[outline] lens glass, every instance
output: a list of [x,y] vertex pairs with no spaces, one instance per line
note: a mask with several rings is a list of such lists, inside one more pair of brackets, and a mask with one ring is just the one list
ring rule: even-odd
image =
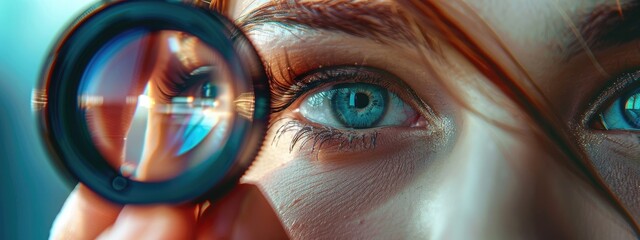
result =
[[81,80],[78,93],[78,107],[86,123],[86,128],[95,146],[106,161],[123,175],[137,181],[154,182],[170,180],[189,170],[209,164],[227,143],[235,118],[239,117],[237,106],[244,92],[251,92],[250,85],[236,80],[220,53],[188,33],[168,30],[156,31],[140,29],[125,32],[107,42],[89,62]]

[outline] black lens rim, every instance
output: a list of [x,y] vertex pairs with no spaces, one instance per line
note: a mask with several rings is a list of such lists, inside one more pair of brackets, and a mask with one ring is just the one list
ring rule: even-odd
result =
[[[255,50],[246,38],[229,20],[217,13],[174,1],[135,0],[109,3],[93,7],[79,18],[59,40],[46,65],[40,86],[47,96],[46,104],[40,115],[42,134],[62,171],[77,179],[102,196],[114,202],[128,204],[178,203],[206,199],[222,194],[236,184],[238,180],[249,166],[259,151],[268,125],[269,107],[269,90],[264,68]],[[239,116],[235,117],[231,133],[227,142],[220,153],[204,161],[210,163],[201,168],[189,170],[172,180],[160,182],[138,182],[127,179],[109,165],[93,145],[82,114],[79,108],[77,95],[82,76],[89,62],[105,43],[122,33],[132,29],[141,29],[157,30],[174,30],[186,32],[201,39],[204,43],[217,50],[230,66],[231,73],[238,79],[246,79],[253,83],[255,104],[252,119],[247,119]]]

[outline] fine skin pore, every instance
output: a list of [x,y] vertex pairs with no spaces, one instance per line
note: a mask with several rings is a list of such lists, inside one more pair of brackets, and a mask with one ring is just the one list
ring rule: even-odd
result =
[[[369,148],[357,143],[342,146],[334,139],[320,145],[293,139],[302,125],[322,126],[305,118],[298,110],[304,103],[303,99],[322,89],[310,89],[274,115],[264,148],[242,180],[244,184],[220,201],[213,202],[203,217],[193,219],[194,206],[154,206],[148,207],[118,206],[108,203],[80,185],[69,198],[52,229],[52,238],[138,238],[144,236],[156,239],[227,237],[243,238],[262,237],[283,238],[283,228],[289,237],[296,239],[336,238],[379,239],[637,239],[634,223],[640,222],[640,168],[638,131],[607,131],[593,123],[593,116],[620,95],[608,90],[622,83],[621,74],[640,66],[640,49],[636,40],[607,46],[580,47],[581,23],[596,9],[618,9],[627,2],[566,0],[516,1],[443,1],[434,4],[486,51],[494,55],[497,66],[514,76],[511,80],[536,102],[542,111],[556,119],[561,132],[585,161],[578,161],[531,118],[531,112],[522,108],[514,98],[495,85],[424,16],[411,17],[429,39],[429,47],[415,39],[394,39],[356,34],[336,28],[294,27],[272,21],[251,24],[250,13],[271,0],[230,1],[225,12],[242,25],[268,68],[273,82],[286,82],[308,72],[344,66],[356,66],[380,69],[393,75],[390,89],[422,116],[409,124],[357,130],[359,134],[376,135],[375,147]],[[387,17],[399,18],[415,12],[417,6],[401,8],[396,1],[381,0],[357,6],[391,6]],[[242,213],[224,213],[225,207],[234,202],[244,202]],[[90,225],[84,220],[99,215],[99,220]],[[247,209],[258,212],[246,221]],[[291,131],[280,131],[289,124]]]
[[[525,113],[496,89],[487,86],[489,81],[443,40],[435,37],[443,56],[421,56],[410,43],[387,44],[337,31],[284,28],[276,24],[261,24],[248,33],[276,78],[289,66],[298,74],[328,66],[350,64],[380,67],[403,79],[437,114],[443,131],[435,135],[426,128],[394,127],[379,129],[378,146],[372,150],[333,154],[337,150],[329,147],[311,152],[306,148],[288,151],[291,134],[278,135],[279,144],[273,144],[264,151],[244,180],[260,185],[274,204],[291,236],[295,238],[342,236],[350,237],[463,239],[560,238],[596,239],[601,238],[634,239],[633,227],[610,201],[564,164],[570,159],[538,136],[540,130],[533,126]],[[638,44],[634,42],[588,53],[582,49],[567,59],[567,45],[574,40],[567,19],[578,24],[593,8],[617,8],[614,1],[452,1],[450,9],[470,9],[482,18],[530,78],[516,78],[517,83],[526,86],[529,79],[550,105],[545,110],[558,117],[572,137],[592,158],[589,162],[634,219],[640,219],[638,195],[639,164],[636,143],[622,152],[620,141],[630,142],[628,132],[610,133],[591,129],[582,122],[589,105],[615,79],[615,75],[638,65]],[[246,5],[232,5],[238,18],[267,1],[247,1]],[[450,15],[472,31],[474,22],[467,22],[462,10]],[[291,113],[296,107],[291,106],[279,117],[300,117]],[[588,54],[594,54],[596,61],[608,75],[599,72]],[[515,64],[499,61],[506,69]],[[487,43],[489,53],[499,51]],[[535,92],[535,88],[526,88],[527,93]],[[485,115],[484,119],[470,109]]]

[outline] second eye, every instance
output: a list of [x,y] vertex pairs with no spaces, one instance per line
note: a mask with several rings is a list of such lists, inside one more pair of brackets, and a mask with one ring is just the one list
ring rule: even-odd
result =
[[366,83],[344,83],[334,85],[309,95],[305,98],[299,107],[299,111],[302,116],[308,120],[319,124],[331,127],[347,129],[363,129],[386,126],[407,126],[418,116],[417,112],[394,93],[378,85]]
[[608,130],[640,130],[640,89],[637,89],[633,92],[625,96],[618,98],[613,104],[603,111],[600,115],[602,125]]

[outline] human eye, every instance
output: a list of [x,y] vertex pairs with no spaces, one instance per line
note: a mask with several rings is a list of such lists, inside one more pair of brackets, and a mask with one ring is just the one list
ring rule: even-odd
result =
[[176,106],[187,104],[192,107],[209,107],[213,104],[215,99],[225,92],[224,86],[221,90],[216,79],[221,78],[224,70],[217,63],[219,57],[217,53],[202,43],[199,39],[187,34],[171,32],[162,33],[157,36],[158,53],[158,59],[154,67],[151,78],[151,96],[155,102],[163,104],[169,104]]
[[301,116],[310,121],[325,126],[344,129],[366,129],[387,126],[408,126],[416,121],[418,115],[416,111],[393,92],[383,86],[372,83],[360,82],[352,82],[348,83],[338,83],[312,92],[307,95],[299,106],[298,110]]
[[640,86],[637,84],[640,79],[640,73],[636,73],[634,74],[624,74],[618,79],[622,86],[614,86],[610,93],[611,94],[604,94],[608,101],[602,101],[609,104],[604,104],[605,107],[600,110],[598,116],[593,124],[594,128],[604,130],[615,130],[640,131]]
[[197,100],[197,104],[203,104],[216,98],[218,91],[217,87],[211,82],[213,68],[210,66],[203,66],[198,68],[185,74],[178,74],[176,81],[170,81],[171,86],[165,86],[172,91],[168,91],[162,92],[164,98],[170,99],[172,103],[186,103],[184,102],[193,103]]
[[148,100],[154,102],[154,112],[168,116],[174,119],[173,122],[181,122],[191,126],[197,122],[199,126],[205,124],[205,119],[209,119],[207,113],[215,110],[220,104],[218,97],[219,91],[218,87],[211,80],[214,74],[212,66],[202,66],[190,71],[177,70],[181,73],[175,74],[176,73],[159,74],[162,76],[154,76],[155,81],[151,86],[152,89],[146,94],[151,98]]
[[640,130],[640,88],[636,88],[630,94],[626,94],[616,99],[611,106],[603,112],[600,116],[603,126],[608,130]]
[[[371,67],[355,66],[337,66],[324,69],[318,69],[304,74],[296,80],[295,91],[288,92],[293,96],[286,108],[290,110],[288,114],[288,122],[277,131],[281,134],[290,131],[295,131],[291,147],[297,143],[304,145],[310,142],[312,149],[332,142],[340,148],[373,148],[381,130],[419,127],[427,125],[427,118],[420,113],[430,111],[419,111],[428,109],[416,96],[411,89],[405,86],[402,81],[393,75],[383,70]],[[273,98],[280,99],[279,95]]]
[[302,103],[299,108],[300,114],[305,118],[315,123],[337,128],[356,129],[364,129],[385,126],[392,126],[405,125],[415,120],[417,113],[407,104],[394,93],[389,91],[384,87],[368,83],[345,83],[334,85],[309,95]]

